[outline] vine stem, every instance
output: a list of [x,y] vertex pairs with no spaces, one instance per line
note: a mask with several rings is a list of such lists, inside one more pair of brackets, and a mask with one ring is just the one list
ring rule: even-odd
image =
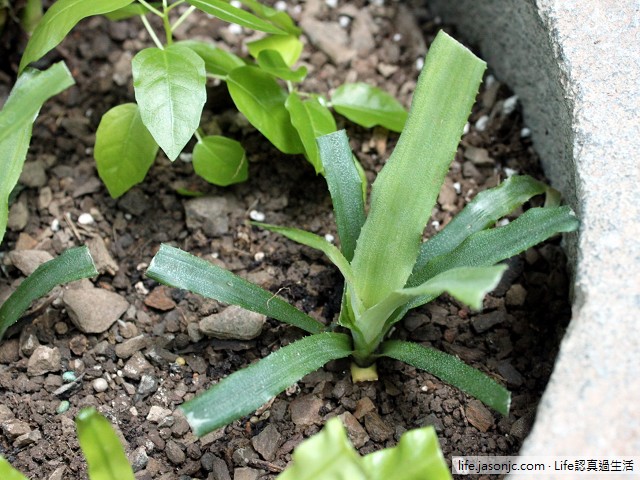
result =
[[155,32],[144,15],[140,15],[141,20],[153,41],[159,49],[164,49],[164,47],[157,36]]
[[[194,11],[195,11],[196,7],[192,6],[190,6],[176,21],[171,27],[172,32],[176,30],[188,17]],[[174,4],[168,8],[172,8],[175,4]]]
[[158,16],[161,17],[163,16],[163,13],[148,3],[144,0],[138,0],[139,3],[149,10],[149,11]]
[[163,0],[163,13],[162,18],[166,39],[166,43],[170,46],[173,42],[172,30],[169,17],[169,9],[168,5],[167,0]]

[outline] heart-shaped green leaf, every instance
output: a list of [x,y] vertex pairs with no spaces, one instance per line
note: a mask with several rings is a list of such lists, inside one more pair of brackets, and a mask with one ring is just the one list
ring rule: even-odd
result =
[[19,66],[19,73],[30,63],[39,59],[59,44],[74,26],[80,21],[86,17],[103,14],[119,9],[131,4],[134,0],[102,0],[98,1],[76,0],[57,0],[46,12],[35,29],[26,47]]
[[228,75],[227,83],[230,94],[238,110],[244,114],[252,125],[262,133],[277,148],[284,153],[293,154],[304,152],[304,147],[296,130],[292,125],[290,115],[285,105],[288,96],[286,92],[276,81],[272,76],[255,67],[245,66],[234,70]]
[[336,111],[355,123],[368,128],[379,125],[396,132],[401,132],[404,127],[407,117],[407,113],[403,106],[391,95],[376,87],[360,82],[361,83],[345,84],[337,88],[331,98],[332,105]]
[[272,23],[264,20],[246,11],[236,7],[222,0],[187,0],[188,3],[203,11],[220,19],[235,24],[254,30],[275,34],[283,34],[287,33]]
[[193,166],[196,173],[210,183],[222,186],[226,186],[245,181],[248,176],[248,164],[245,152],[240,143],[232,139],[220,136],[205,136],[196,145],[193,152]]
[[154,48],[144,49],[133,58],[132,67],[135,94],[143,123],[170,160],[175,160],[198,127],[203,107],[206,101],[206,74],[204,62],[192,49],[179,45],[172,45],[164,49]]
[[334,119],[329,109],[325,106],[315,97],[303,101],[295,91],[290,93],[285,105],[291,116],[291,122],[296,129],[304,146],[306,156],[310,163],[314,166],[316,173],[321,173],[324,171],[317,143],[316,138],[336,131],[337,127]]
[[119,197],[136,184],[142,182],[156,157],[158,149],[157,144],[143,123],[139,111],[138,106],[134,103],[128,103],[111,108],[102,118],[97,130],[94,152],[98,173],[113,198]]
[[300,82],[307,76],[307,68],[303,66],[293,70],[286,64],[279,52],[272,50],[263,50],[258,54],[257,61],[258,64],[263,71],[283,80],[293,82]]
[[282,57],[287,66],[291,67],[297,62],[303,49],[303,44],[296,36],[290,35],[271,35],[262,39],[246,43],[250,54],[257,59],[260,53],[265,50],[276,50]]
[[207,73],[215,75],[225,76],[234,69],[245,65],[245,62],[239,57],[232,53],[218,47],[214,44],[210,42],[194,40],[185,40],[173,44],[188,47],[201,57],[205,63],[205,68]]

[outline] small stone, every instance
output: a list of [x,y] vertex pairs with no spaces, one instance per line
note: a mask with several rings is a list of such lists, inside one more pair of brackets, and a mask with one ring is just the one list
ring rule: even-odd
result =
[[465,147],[464,156],[467,160],[471,161],[474,165],[479,166],[491,166],[495,164],[495,160],[489,156],[488,150],[481,148],[470,146]]
[[258,470],[247,467],[234,468],[234,475],[233,480],[257,480],[260,476],[260,471]]
[[359,420],[363,418],[367,414],[371,412],[375,411],[375,406],[372,401],[369,397],[362,397],[356,404],[356,409],[354,413],[355,418]]
[[465,414],[470,424],[474,426],[483,433],[488,431],[493,424],[494,421],[493,416],[489,410],[479,401],[471,399],[465,409]]
[[[213,458],[210,470],[214,480],[231,480],[228,468],[226,462],[217,456],[213,456]],[[204,464],[204,458],[206,454],[202,457],[201,461],[206,470],[207,469]]]
[[118,357],[124,359],[130,358],[134,353],[139,351],[145,348],[148,344],[148,338],[144,335],[139,335],[135,337],[127,340],[122,343],[115,346],[115,352]]
[[338,65],[347,63],[355,58],[357,54],[356,50],[350,47],[351,40],[345,30],[336,22],[329,22],[317,20],[310,17],[306,16],[301,20],[300,25],[312,44],[325,53],[330,57],[334,64]]
[[216,197],[207,196],[189,200],[185,202],[186,226],[191,230],[196,230],[201,228],[204,233],[209,236],[221,236],[229,232],[229,228],[228,213],[229,209],[228,200],[224,197]]
[[349,438],[355,448],[359,448],[366,444],[369,440],[369,436],[366,431],[358,421],[351,413],[347,411],[340,415],[339,416],[345,427],[348,433]]
[[281,443],[282,437],[275,426],[273,424],[269,424],[257,435],[252,438],[251,441],[254,448],[265,460],[270,461],[274,460],[277,451]]
[[74,382],[77,378],[75,372],[71,371],[65,371],[62,376],[63,382],[65,383],[69,383]]
[[376,412],[371,412],[364,416],[365,427],[371,439],[377,442],[383,442],[389,439],[393,436],[394,432],[393,428],[386,424]]
[[27,434],[32,431],[28,424],[14,418],[5,421],[0,424],[0,427],[4,433],[10,440],[14,440],[22,435]]
[[42,435],[38,429],[29,432],[18,437],[13,443],[14,447],[18,448],[22,448],[32,444],[36,443],[42,439]]
[[507,320],[507,315],[505,311],[497,310],[486,314],[482,314],[474,317],[471,322],[474,330],[478,333],[482,333],[503,322]]
[[151,203],[149,197],[142,192],[139,188],[133,188],[125,193],[118,201],[118,206],[126,212],[134,216],[142,215],[145,212],[151,207]]
[[149,295],[145,298],[144,303],[148,306],[162,311],[166,311],[174,309],[176,305],[172,298],[171,298],[169,289],[164,286],[160,286],[153,289]]
[[57,347],[38,346],[29,359],[27,366],[27,372],[29,376],[38,376],[50,372],[56,372],[61,370],[61,354]]
[[9,211],[9,215],[7,223],[7,229],[14,231],[19,231],[23,230],[26,226],[28,222],[29,218],[29,211],[27,206],[24,201],[19,201],[14,203],[11,207]]
[[139,384],[137,390],[138,395],[145,397],[156,391],[158,387],[158,380],[153,375],[143,374],[140,379],[140,383]]
[[525,439],[532,428],[535,415],[534,413],[528,413],[516,420],[512,425],[510,430],[510,434],[521,441]]
[[64,292],[63,297],[63,301],[70,318],[79,330],[85,333],[101,333],[109,329],[115,322],[129,307],[128,301],[118,294],[110,291],[98,288],[84,288],[73,290],[69,289]]
[[90,213],[83,213],[79,215],[78,219],[78,223],[81,225],[90,225],[94,223],[95,223],[95,219],[93,217]]
[[103,273],[107,272],[111,275],[115,275],[119,271],[119,267],[117,263],[111,255],[103,239],[99,236],[96,236],[87,240],[86,244],[89,249],[97,270],[99,273]]
[[261,314],[245,310],[240,307],[232,305],[228,307],[220,313],[211,315],[204,318],[200,321],[199,326],[201,332],[209,336],[221,339],[226,339],[249,340],[255,338],[260,335],[263,326],[266,320],[266,316]]
[[98,393],[105,392],[108,388],[108,382],[103,378],[97,378],[93,380],[92,385],[93,389]]
[[22,330],[19,341],[20,343],[20,350],[24,356],[31,356],[35,350],[40,344],[34,329],[33,326],[28,326]]
[[134,450],[129,457],[129,460],[134,473],[139,471],[145,468],[149,462],[149,458],[146,449],[143,445]]
[[9,253],[9,259],[15,267],[19,269],[25,276],[29,276],[42,264],[53,259],[54,258],[49,252],[41,250],[14,250]]
[[321,423],[321,418],[318,412],[323,405],[323,401],[315,395],[307,395],[305,396],[298,397],[291,402],[289,406],[292,421],[297,425],[302,426],[307,426]]
[[64,475],[67,467],[63,465],[55,469],[53,473],[49,476],[47,480],[62,480],[64,479]]
[[523,306],[526,300],[527,292],[525,288],[520,284],[513,284],[506,293],[506,297],[505,300],[507,305],[514,306]]
[[179,465],[183,464],[186,458],[185,454],[178,444],[174,440],[170,440],[166,442],[165,450],[164,450],[166,454],[168,459],[175,465]]
[[67,400],[62,400],[58,406],[56,410],[57,413],[60,414],[64,413],[69,410],[70,406],[70,402]]
[[71,338],[69,342],[69,347],[71,351],[76,355],[80,356],[84,354],[88,347],[89,343],[87,337],[81,334],[80,334]]
[[123,369],[123,375],[127,378],[135,380],[139,380],[143,374],[148,373],[153,371],[153,366],[144,358],[140,352],[135,352],[125,365]]
[[505,360],[499,363],[497,367],[498,373],[506,380],[508,384],[514,387],[520,387],[524,382],[524,378],[509,361]]
[[18,339],[11,339],[9,340],[4,340],[0,345],[0,364],[10,364],[18,361],[20,357],[20,347]]
[[14,414],[13,413],[9,407],[3,404],[0,404],[0,424],[4,423],[6,421],[14,418]]
[[28,234],[22,231],[19,235],[15,245],[15,250],[33,250],[38,245],[38,241]]
[[171,415],[172,411],[169,409],[153,405],[150,409],[146,419],[147,420],[152,423],[159,423],[163,419]]
[[47,182],[47,177],[44,163],[40,160],[36,160],[34,161],[27,161],[24,163],[22,171],[20,175],[19,181],[28,187],[37,188],[45,186]]

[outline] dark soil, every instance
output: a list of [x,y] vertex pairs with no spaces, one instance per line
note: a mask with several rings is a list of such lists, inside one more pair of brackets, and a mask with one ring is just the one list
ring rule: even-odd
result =
[[[263,213],[267,222],[298,227],[323,235],[336,235],[327,187],[303,158],[280,154],[229,107],[223,88],[212,86],[212,101],[205,109],[205,131],[218,130],[244,143],[250,162],[250,181],[225,189],[209,185],[194,175],[191,164],[180,159],[172,164],[160,155],[145,181],[118,200],[111,199],[98,179],[92,154],[94,134],[102,114],[114,105],[133,100],[129,61],[132,54],[151,43],[138,21],[111,23],[101,17],[85,21],[41,64],[64,58],[78,84],[45,105],[36,123],[26,171],[32,174],[16,201],[26,207],[27,215],[9,230],[1,247],[0,299],[25,277],[10,258],[15,250],[44,250],[55,256],[67,248],[101,237],[116,264],[90,282],[125,298],[130,307],[104,334],[83,334],[69,320],[60,288],[35,306],[0,345],[0,453],[31,478],[66,479],[86,478],[86,467],[76,439],[73,419],[81,407],[96,406],[119,431],[139,479],[243,479],[272,478],[290,462],[292,450],[305,438],[319,431],[328,418],[346,413],[354,443],[362,454],[394,445],[405,430],[434,424],[445,455],[516,455],[533,420],[537,403],[550,375],[560,339],[570,315],[564,257],[556,239],[510,260],[503,282],[486,298],[483,312],[474,313],[446,296],[409,314],[392,334],[452,353],[507,385],[513,395],[511,414],[502,416],[430,375],[395,361],[380,361],[378,382],[352,385],[346,362],[335,362],[299,382],[259,412],[197,440],[176,408],[216,381],[302,336],[302,331],[268,320],[260,336],[252,340],[220,340],[203,338],[197,327],[200,318],[225,309],[224,305],[182,291],[159,288],[143,272],[162,241],[208,259],[267,288],[323,322],[330,322],[338,312],[342,283],[340,275],[321,254],[249,225],[250,211]],[[391,92],[408,106],[418,72],[416,62],[425,55],[421,39],[428,45],[441,25],[422,8],[358,0],[330,8],[322,1],[293,2],[289,10],[298,21],[314,17],[343,27],[358,50],[352,60],[339,65],[320,49],[308,44],[302,57],[311,71],[304,90],[326,92],[346,81],[367,81]],[[493,80],[486,81],[425,235],[432,235],[475,195],[514,172],[543,177],[517,107],[511,112],[508,88]],[[348,132],[354,150],[372,181],[392,150],[398,136],[381,129],[366,130],[339,119]],[[185,204],[189,199],[174,192],[179,185],[227,200],[221,215],[229,220],[212,235],[186,224]],[[240,41],[221,23],[197,15],[185,28],[191,34],[229,41],[236,52]],[[0,98],[5,96],[14,80],[22,42],[5,38],[0,86]],[[27,366],[37,345],[56,348],[61,357],[48,373],[35,375]],[[59,393],[67,370],[81,378],[71,390]],[[142,334],[138,347],[127,352],[119,345]],[[361,29],[370,19],[371,38],[362,40]],[[78,217],[89,212],[96,222],[80,225]],[[148,416],[152,407],[162,407],[160,419]],[[65,413],[56,413],[65,398],[71,405]],[[106,391],[96,385],[96,378],[106,379]],[[44,167],[45,178],[33,180],[40,167]]]

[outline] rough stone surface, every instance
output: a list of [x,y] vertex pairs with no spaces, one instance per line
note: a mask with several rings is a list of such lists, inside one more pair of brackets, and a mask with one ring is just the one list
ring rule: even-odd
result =
[[370,438],[366,431],[358,421],[351,413],[347,411],[340,415],[339,416],[345,427],[347,431],[350,440],[355,448],[359,448],[363,446]]
[[49,372],[56,372],[61,370],[61,354],[57,347],[38,346],[29,359],[27,366],[27,373],[31,376],[35,376],[42,375]]
[[86,288],[75,290],[66,290],[63,295],[63,301],[71,319],[80,331],[87,333],[100,333],[106,331],[129,307],[128,301],[118,294],[107,290],[96,288]]
[[236,306],[229,306],[220,313],[211,315],[204,318],[200,321],[199,326],[201,332],[209,336],[225,339],[250,340],[260,335],[267,316],[257,313],[248,311]]
[[253,447],[265,460],[269,461],[273,460],[280,444],[282,439],[281,435],[273,424],[269,424],[257,435],[251,439]]
[[53,256],[49,252],[41,250],[15,250],[9,253],[9,258],[14,266],[20,270],[26,276],[31,275],[41,264],[53,259]]
[[637,379],[637,366],[640,362],[640,344],[634,312],[640,309],[640,170],[638,159],[640,148],[640,126],[638,122],[640,71],[636,42],[620,40],[639,38],[640,25],[637,21],[637,0],[623,0],[604,4],[595,0],[582,1],[578,10],[571,2],[552,0],[515,2],[430,0],[429,5],[448,22],[458,24],[470,42],[478,46],[498,78],[512,86],[523,105],[527,123],[548,176],[576,211],[581,221],[580,233],[567,236],[566,244],[573,275],[573,317],[561,346],[555,369],[541,402],[533,429],[521,452],[528,455],[592,454],[633,455],[640,451],[640,411],[637,407],[640,385]]
[[226,197],[200,197],[185,202],[186,223],[189,229],[194,230],[201,228],[206,235],[213,236],[221,236],[229,231],[228,211],[229,207]]
[[321,419],[319,411],[323,404],[321,399],[314,395],[305,395],[297,398],[290,403],[289,407],[292,421],[297,425],[301,425],[306,426],[320,423]]

